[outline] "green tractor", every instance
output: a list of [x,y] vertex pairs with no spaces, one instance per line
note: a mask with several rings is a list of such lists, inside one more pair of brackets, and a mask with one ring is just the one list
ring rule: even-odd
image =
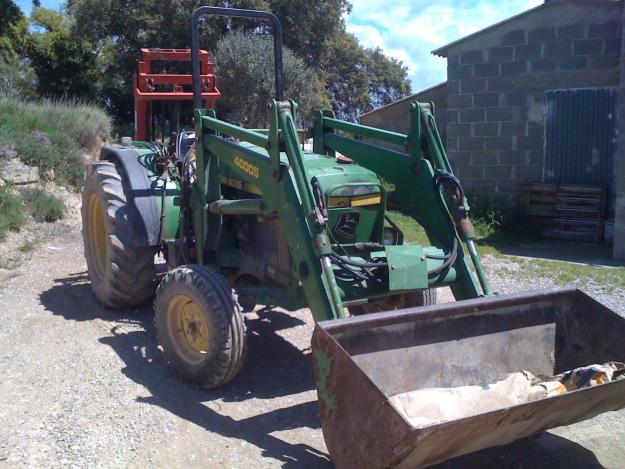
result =
[[[276,98],[269,106],[269,130],[249,130],[218,120],[213,110],[201,109],[200,90],[196,90],[195,132],[180,132],[174,152],[149,142],[134,142],[129,146],[103,148],[100,161],[88,167],[83,195],[84,245],[93,292],[104,305],[117,308],[144,304],[153,297],[155,274],[154,256],[160,252],[166,258],[168,272],[159,283],[154,302],[158,337],[168,361],[177,374],[204,387],[217,387],[229,382],[240,368],[245,355],[245,326],[242,314],[258,305],[276,305],[290,310],[309,307],[316,321],[385,310],[436,303],[435,288],[450,285],[457,299],[474,298],[481,294],[461,243],[466,241],[485,293],[490,293],[474,244],[466,201],[459,181],[454,177],[437,132],[431,104],[411,104],[411,129],[408,136],[337,120],[329,110],[316,111],[311,134],[313,153],[304,153],[295,123],[299,121],[297,103],[283,98],[281,27],[277,19],[267,12],[224,10],[216,13],[267,19],[273,22],[276,69]],[[427,232],[433,246],[405,245],[402,232],[387,214],[388,189],[391,185],[405,212],[416,219]],[[199,73],[197,20],[194,15],[193,52],[194,73]],[[396,151],[377,146],[373,141],[395,144]],[[349,158],[336,158],[337,152]]]
[[[435,122],[433,105],[415,102],[410,105],[410,131],[405,135],[337,120],[331,110],[316,110],[310,135],[313,152],[303,151],[298,129],[298,105],[283,96],[281,25],[275,16],[268,12],[202,7],[192,15],[192,52],[195,132],[182,132],[173,151],[148,141],[103,148],[100,161],[87,167],[83,198],[83,236],[89,275],[94,293],[103,304],[117,309],[144,304],[153,298],[156,277],[155,256],[160,253],[166,261],[167,272],[158,284],[154,301],[156,329],[166,360],[177,375],[202,387],[213,388],[228,384],[240,370],[246,353],[245,314],[257,305],[274,305],[290,310],[308,307],[317,323],[317,339],[328,319],[345,337],[362,330],[371,320],[378,329],[404,311],[437,311],[435,289],[449,285],[457,301],[492,295],[477,252],[465,194],[448,161]],[[258,19],[271,22],[274,40],[276,99],[268,104],[269,129],[251,130],[219,120],[213,109],[202,109],[198,27],[201,16],[212,14]],[[332,383],[334,353],[341,351],[313,338],[313,355],[322,416],[337,411],[336,396],[347,382]],[[425,230],[431,245],[404,244],[403,234],[386,211],[392,189],[393,200]],[[398,347],[404,347],[408,336],[397,335]],[[408,377],[412,371],[400,371],[394,375]]]

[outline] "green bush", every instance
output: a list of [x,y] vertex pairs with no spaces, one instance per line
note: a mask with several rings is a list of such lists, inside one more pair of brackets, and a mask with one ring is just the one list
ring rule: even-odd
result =
[[64,206],[61,200],[54,196],[47,193],[40,189],[28,189],[23,192],[22,196],[25,204],[29,212],[35,219],[38,223],[47,222],[52,222],[64,217]]
[[21,202],[18,196],[13,193],[7,185],[5,185],[0,187],[0,240],[3,240],[9,230],[13,231],[17,231],[25,222],[22,210]]
[[99,139],[107,139],[111,132],[111,122],[108,116],[96,106],[84,103],[67,101],[57,101],[23,102],[14,98],[0,97],[0,142],[15,145],[20,158],[25,163],[39,167],[41,175],[53,170],[57,182],[77,190],[81,187],[83,175],[83,165],[76,153],[80,147],[93,147]]

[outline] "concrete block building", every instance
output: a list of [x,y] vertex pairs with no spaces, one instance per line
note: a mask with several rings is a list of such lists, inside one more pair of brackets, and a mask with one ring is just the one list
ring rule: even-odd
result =
[[412,100],[433,101],[436,105],[439,128],[443,128],[449,158],[469,193],[476,196],[495,196],[504,204],[514,204],[518,197],[520,184],[527,182],[548,182],[602,185],[608,188],[610,196],[609,211],[616,216],[615,256],[625,259],[625,97],[619,98],[625,84],[623,0],[550,0],[539,6],[433,51],[437,55],[447,58],[447,82],[362,116],[361,123],[404,132],[408,122],[405,106]]

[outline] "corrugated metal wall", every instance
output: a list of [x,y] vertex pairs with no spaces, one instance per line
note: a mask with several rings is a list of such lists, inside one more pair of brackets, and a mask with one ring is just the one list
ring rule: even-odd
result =
[[545,181],[558,183],[608,186],[613,198],[614,178],[614,167],[616,155],[617,121],[617,90],[612,88],[578,89],[548,91],[546,103],[546,134]]

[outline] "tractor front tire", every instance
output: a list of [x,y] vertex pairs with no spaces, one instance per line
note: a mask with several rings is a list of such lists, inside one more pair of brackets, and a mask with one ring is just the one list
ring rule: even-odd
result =
[[156,248],[139,244],[140,232],[140,218],[122,174],[114,164],[109,162],[97,162],[87,167],[82,197],[82,230],[85,256],[93,292],[100,302],[112,308],[121,308],[139,306],[148,302],[153,298],[155,273],[154,258]]
[[215,388],[225,385],[235,377],[243,363],[246,350],[246,331],[241,308],[236,295],[226,280],[214,270],[195,265],[185,265],[172,270],[162,279],[157,290],[155,302],[155,325],[159,342],[163,349],[165,359],[176,374],[183,379],[205,388]]
[[396,310],[411,307],[431,305],[437,304],[437,296],[436,289],[426,289],[421,291],[402,294],[391,296],[386,300],[370,302],[347,307],[350,315],[361,315],[392,310]]

